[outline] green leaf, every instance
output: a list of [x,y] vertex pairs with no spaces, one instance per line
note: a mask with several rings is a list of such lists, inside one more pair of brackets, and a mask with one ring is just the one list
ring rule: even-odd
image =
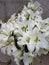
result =
[[32,65],[34,65],[34,57],[32,60]]
[[43,49],[49,52],[49,48],[45,49]]
[[32,65],[34,65],[34,58],[31,56],[27,56],[30,58],[31,62]]

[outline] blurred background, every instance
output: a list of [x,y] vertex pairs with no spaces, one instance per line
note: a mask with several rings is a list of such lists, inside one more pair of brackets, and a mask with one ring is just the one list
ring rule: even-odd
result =
[[[4,21],[7,21],[8,17],[9,19],[10,17],[13,13],[16,13],[16,15],[21,11],[23,6],[26,5],[28,5],[26,4],[30,1],[28,0],[0,0],[0,19]],[[38,1],[41,5],[41,6],[43,9],[43,16],[48,17],[49,17],[49,0],[32,0],[34,1]],[[35,58],[34,65],[49,65],[49,54],[47,55],[42,55],[42,56],[37,58],[36,60]],[[14,61],[12,61],[12,62],[8,64],[9,63],[4,63],[0,61],[0,65],[16,65]],[[0,52],[0,59],[4,60],[7,59],[9,58],[7,57],[3,54]],[[23,65],[22,62],[21,64]],[[39,59],[38,60],[38,58],[39,58]],[[42,61],[39,61],[40,60]]]
[[[18,12],[20,12],[24,4],[25,6],[27,4],[29,0],[0,0],[0,19],[2,19],[10,17],[10,15],[12,15],[14,13],[18,14]],[[44,15],[47,17],[49,17],[49,0],[32,0],[34,1],[38,1],[41,5],[44,10]]]

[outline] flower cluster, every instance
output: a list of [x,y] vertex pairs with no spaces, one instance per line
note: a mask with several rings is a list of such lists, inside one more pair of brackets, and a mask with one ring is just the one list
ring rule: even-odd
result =
[[8,19],[7,23],[2,23],[2,21],[0,21],[0,47],[1,51],[5,54],[12,55],[16,58],[14,60],[16,61],[17,65],[19,65],[19,61],[22,60],[23,60],[24,64],[24,65],[28,65],[32,63],[33,65],[32,61],[33,63],[33,58],[37,56],[37,55],[46,54],[49,52],[49,18],[45,19],[43,19],[41,15],[43,12],[42,8],[41,8],[39,3],[37,2],[33,3],[31,0],[31,3],[30,1],[26,7],[25,5],[21,13],[17,14],[19,15],[17,16],[16,17],[14,13],[9,20]]

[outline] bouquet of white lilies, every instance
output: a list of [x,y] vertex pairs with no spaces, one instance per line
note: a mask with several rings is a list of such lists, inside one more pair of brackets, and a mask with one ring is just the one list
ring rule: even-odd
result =
[[15,59],[13,60],[15,60],[17,65],[20,65],[19,61],[21,60],[25,63],[23,64],[26,65],[32,64],[33,65],[33,58],[37,56],[37,55],[46,54],[49,52],[49,18],[45,19],[43,19],[41,15],[43,12],[42,8],[41,8],[39,3],[37,2],[33,3],[31,0],[31,3],[30,1],[26,7],[25,5],[21,13],[17,14],[19,15],[17,16],[16,17],[14,13],[11,17],[6,23],[2,23],[2,21],[0,21],[0,47],[1,51],[5,54],[7,54],[11,56],[11,55],[14,56]]

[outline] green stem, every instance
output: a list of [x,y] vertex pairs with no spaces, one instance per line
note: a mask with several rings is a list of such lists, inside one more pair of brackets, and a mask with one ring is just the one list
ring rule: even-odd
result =
[[32,60],[32,65],[34,65],[34,57]]

